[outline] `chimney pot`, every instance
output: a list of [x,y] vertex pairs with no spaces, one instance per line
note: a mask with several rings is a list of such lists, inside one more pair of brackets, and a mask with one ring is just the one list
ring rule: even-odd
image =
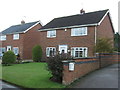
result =
[[85,12],[85,10],[81,9],[80,12],[80,14],[84,14]]
[[25,21],[23,20],[22,19],[21,24],[25,24]]

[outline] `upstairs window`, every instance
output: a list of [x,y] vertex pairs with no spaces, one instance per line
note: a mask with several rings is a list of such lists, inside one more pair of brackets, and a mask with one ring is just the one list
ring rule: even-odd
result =
[[13,40],[18,40],[19,38],[19,34],[13,34]]
[[56,30],[51,30],[53,31],[47,31],[47,37],[50,38],[56,37]]
[[87,53],[88,53],[87,47],[72,47],[71,50],[72,50],[71,55],[76,58],[85,57],[87,57]]
[[6,35],[2,35],[1,37],[0,35],[0,40],[3,41],[7,40],[6,39]]
[[51,57],[55,56],[56,52],[56,48],[54,47],[47,47],[46,50],[46,56],[48,57],[53,56]]
[[80,28],[72,28],[71,31],[71,36],[80,36],[87,35],[87,27],[82,27]]

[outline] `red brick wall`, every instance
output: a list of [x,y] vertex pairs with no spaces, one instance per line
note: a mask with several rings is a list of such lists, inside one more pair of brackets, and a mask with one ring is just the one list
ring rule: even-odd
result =
[[[114,31],[111,25],[111,24],[108,14],[102,22],[101,25],[97,27],[97,38],[110,38],[113,42],[114,40]],[[114,44],[113,43],[113,45],[114,45]]]
[[[56,47],[57,49],[55,50],[59,50],[58,49],[58,45],[68,45],[69,49],[72,47],[88,47],[88,57],[93,56],[94,56],[93,48],[95,44],[95,27],[93,25],[92,27],[88,27],[88,35],[86,36],[71,36],[71,29],[67,29],[66,33],[64,29],[62,29],[56,30],[56,35],[58,35],[54,38],[47,38],[47,31],[44,31],[40,32],[40,36],[43,38],[40,38],[40,45],[42,46],[43,52],[43,60],[47,59],[46,58],[46,47]],[[108,14],[101,23],[99,27],[98,25],[96,28],[96,32],[97,36],[96,34],[97,37],[96,38],[101,38],[105,37],[110,38],[113,40],[114,39],[114,35],[113,28],[112,28],[110,20]]]
[[103,67],[104,67],[111,64],[116,63],[118,63],[119,58],[117,57],[120,57],[120,53],[109,53],[111,54],[105,53],[100,53],[99,55],[99,59],[100,65],[99,63],[100,68]]
[[90,72],[95,70],[99,68],[99,63],[97,59],[93,58],[88,58],[90,59],[83,59],[75,60],[75,66],[74,71],[69,71],[69,68],[68,63],[66,66],[64,63],[63,68],[64,68],[63,75],[63,79],[62,83],[66,85],[70,84],[71,83],[75,80],[85,75]]
[[77,79],[87,74],[88,73],[97,69],[101,69],[99,68],[107,66],[111,64],[118,63],[119,60],[120,62],[120,53],[100,53],[102,54],[97,54],[96,57],[90,58],[83,58],[74,60],[75,64],[75,66],[74,71],[69,71],[69,67],[68,63],[72,61],[67,61],[67,64],[65,61],[63,64],[63,69],[64,67],[63,74],[63,78],[62,83],[66,85],[70,84],[71,83]]
[[24,49],[23,47],[23,58],[26,59],[32,59],[32,49],[34,46],[39,44],[40,42],[40,37],[41,39],[40,35],[40,31],[39,33],[38,30],[39,28],[40,30],[41,26],[42,25],[38,24],[36,26],[32,28],[27,32],[25,34],[24,39],[23,43],[24,41],[23,45]]
[[94,44],[95,46],[94,38],[95,40],[94,35],[94,27],[88,27],[88,35],[86,36],[71,36],[71,29],[67,29],[67,31],[66,31],[63,29],[56,30],[56,37],[54,38],[47,38],[47,31],[44,31],[40,32],[40,38],[41,36],[40,40],[40,44],[43,50],[43,60],[47,59],[46,58],[46,47],[56,47],[56,50],[58,50],[58,45],[68,45],[69,49],[71,49],[71,47],[88,47],[88,56],[93,56],[93,51],[92,53],[93,49]]
[[6,35],[7,37],[5,41],[2,41],[2,47],[6,47],[7,50],[7,46],[18,47],[19,47],[19,53],[22,59],[23,57],[23,42],[24,34],[20,34],[20,39],[18,40],[13,40],[13,34],[8,34],[10,35]]

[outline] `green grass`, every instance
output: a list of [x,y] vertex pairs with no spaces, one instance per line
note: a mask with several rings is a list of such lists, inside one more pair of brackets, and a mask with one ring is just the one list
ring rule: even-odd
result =
[[2,69],[2,79],[11,83],[27,88],[64,88],[65,86],[61,84],[50,81],[49,79],[51,76],[51,75],[47,70],[46,63],[26,63],[24,64],[15,64],[11,66],[3,66]]

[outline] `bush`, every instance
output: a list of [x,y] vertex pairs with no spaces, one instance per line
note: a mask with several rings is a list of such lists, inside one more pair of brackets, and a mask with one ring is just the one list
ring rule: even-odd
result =
[[99,38],[97,41],[95,48],[94,46],[94,51],[97,53],[111,53],[115,50],[114,49],[112,45],[113,43],[111,39],[107,38]]
[[38,45],[37,45],[33,47],[32,53],[32,57],[33,61],[37,62],[41,61],[42,55],[42,48]]
[[10,65],[14,63],[15,63],[16,59],[16,58],[15,54],[11,51],[6,51],[8,52],[5,52],[2,58],[2,64],[5,65]]
[[59,54],[53,57],[50,57],[47,61],[47,65],[48,69],[52,75],[52,77],[50,79],[53,81],[61,83],[62,82],[63,70],[63,65],[62,61],[65,60],[69,60],[73,59],[69,56],[71,55],[60,54],[62,55]]

